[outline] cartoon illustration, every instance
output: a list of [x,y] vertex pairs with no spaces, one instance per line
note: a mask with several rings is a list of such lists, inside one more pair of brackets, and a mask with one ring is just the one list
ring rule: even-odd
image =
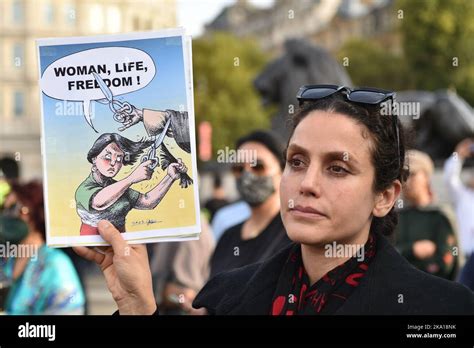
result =
[[[114,120],[124,125],[118,131],[122,131],[142,121],[149,136],[154,136],[159,135],[155,143],[151,145],[148,156],[143,157],[142,162],[150,158],[153,162],[150,168],[154,168],[159,164],[159,160],[156,156],[156,152],[161,145],[162,164],[161,169],[166,169],[170,163],[175,163],[176,159],[174,157],[166,147],[163,141],[165,135],[174,138],[179,147],[188,153],[191,153],[190,142],[188,118],[188,113],[171,110],[161,111],[157,110],[139,109],[127,102],[122,102],[115,99],[112,92],[99,74],[92,73],[100,89],[106,98],[106,100],[97,100],[101,103],[108,103],[110,109],[113,113]],[[185,189],[192,183],[192,179],[185,173],[180,174],[180,186]]]
[[167,175],[152,189],[144,194],[129,187],[132,185],[150,179],[153,173],[153,158],[147,158],[126,177],[118,181],[113,179],[119,172],[123,166],[132,165],[136,162],[143,150],[153,145],[151,141],[135,142],[115,133],[104,133],[97,139],[87,154],[87,160],[92,164],[91,173],[78,187],[75,195],[77,212],[81,219],[80,235],[98,235],[97,226],[98,221],[103,219],[108,220],[122,232],[125,232],[126,216],[131,209],[154,209],[160,202],[166,194],[175,180],[179,178],[181,174],[186,173],[187,169],[180,159],[167,165]]
[[[123,125],[119,130],[121,131],[137,123],[142,122],[148,135],[153,136],[164,133],[169,137],[174,138],[178,146],[187,153],[191,153],[190,144],[188,120],[188,113],[172,110],[158,111],[160,110],[138,109],[131,104],[131,112],[123,117]],[[163,142],[160,147],[161,157],[161,167],[164,171],[169,164],[177,161]],[[194,181],[185,173],[180,174],[180,186],[184,188],[188,187]],[[156,145],[155,150],[159,147]]]
[[[201,231],[198,188],[196,184],[197,168],[193,99],[191,39],[182,28],[153,32],[91,37],[42,39],[37,40],[40,79],[43,162],[45,182],[47,244],[54,247],[81,245],[95,246],[107,244],[98,233],[96,226],[101,219],[108,220],[122,232],[124,239],[131,243],[148,243],[197,240]],[[144,126],[129,128],[140,123]]]

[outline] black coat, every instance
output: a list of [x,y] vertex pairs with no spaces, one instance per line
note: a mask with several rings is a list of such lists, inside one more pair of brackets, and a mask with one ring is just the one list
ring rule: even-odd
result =
[[[433,276],[417,269],[407,262],[396,250],[385,237],[378,235],[376,246],[376,254],[370,265],[366,274],[361,280],[358,286],[336,313],[340,315],[452,315],[463,314],[470,315],[474,314],[474,294],[467,288],[460,284]],[[250,265],[237,269],[219,274],[210,280],[199,293],[193,303],[194,308],[206,307],[209,314],[224,315],[268,315],[271,311],[272,299],[281,270],[289,255],[291,245],[266,261]]]

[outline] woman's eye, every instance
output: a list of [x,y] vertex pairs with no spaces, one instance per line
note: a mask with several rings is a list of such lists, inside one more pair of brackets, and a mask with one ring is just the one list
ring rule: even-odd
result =
[[296,168],[301,168],[304,164],[301,160],[293,158],[294,159],[291,159],[287,161],[290,165],[291,167]]
[[340,175],[342,174],[342,175],[350,173],[349,171],[342,167],[341,166],[333,165],[334,166],[330,166],[329,168],[332,173]]
[[110,154],[106,154],[105,157],[105,159],[110,160],[111,160],[111,155]]
[[121,162],[122,160],[122,159],[119,155],[116,160],[117,162]]

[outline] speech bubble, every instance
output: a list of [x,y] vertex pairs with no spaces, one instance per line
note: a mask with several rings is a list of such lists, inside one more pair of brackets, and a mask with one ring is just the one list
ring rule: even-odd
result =
[[86,50],[60,58],[49,65],[43,73],[40,81],[40,85],[43,93],[52,98],[62,100],[83,102],[84,116],[87,122],[96,132],[91,119],[91,101],[107,100],[106,96],[99,86],[93,75],[94,72],[101,77],[110,89],[114,97],[138,90],[147,86],[155,76],[156,68],[152,58],[145,52],[139,49],[123,47],[105,47]]

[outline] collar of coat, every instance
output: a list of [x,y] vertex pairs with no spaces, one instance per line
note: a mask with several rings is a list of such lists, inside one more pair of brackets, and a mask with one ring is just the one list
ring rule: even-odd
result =
[[[366,274],[361,280],[359,285],[341,308],[337,311],[335,315],[405,315],[470,314],[474,313],[474,294],[463,285],[430,275],[415,268],[402,257],[381,233],[377,232],[376,254],[370,265]],[[254,264],[219,274],[210,280],[200,292],[193,303],[193,307],[198,308],[203,307],[207,308],[209,314],[224,315],[266,315],[270,314],[272,299],[281,270],[289,254],[291,245],[274,256],[261,263]]]

